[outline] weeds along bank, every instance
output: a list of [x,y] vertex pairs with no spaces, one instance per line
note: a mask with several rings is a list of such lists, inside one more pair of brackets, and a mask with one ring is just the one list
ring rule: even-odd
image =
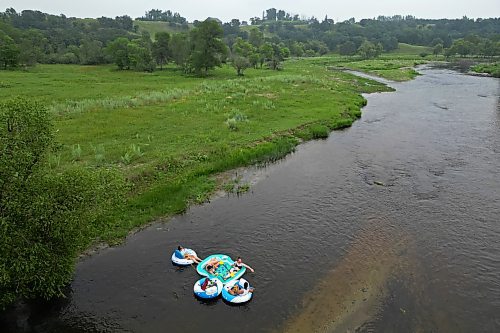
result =
[[[361,115],[360,108],[366,103],[360,94],[388,90],[386,86],[345,73],[325,70],[327,66],[343,62],[339,57],[287,61],[285,71],[248,70],[243,78],[235,77],[233,68],[223,67],[207,78],[185,77],[172,68],[150,74],[114,70],[107,66],[89,67],[57,65],[41,66],[27,72],[9,72],[1,81],[0,97],[19,94],[35,97],[48,105],[54,116],[58,145],[49,158],[51,168],[63,170],[75,164],[91,168],[117,167],[132,184],[126,208],[113,213],[92,236],[94,240],[112,243],[121,239],[131,230],[159,216],[170,215],[184,211],[188,204],[205,202],[218,185],[213,176],[222,171],[250,164],[276,160],[291,152],[300,141],[328,136],[330,130],[348,126]],[[386,61],[385,68],[392,71],[413,66],[414,62],[410,60]]]

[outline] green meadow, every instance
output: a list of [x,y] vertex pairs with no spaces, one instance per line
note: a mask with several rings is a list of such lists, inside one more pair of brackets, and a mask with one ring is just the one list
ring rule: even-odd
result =
[[300,141],[326,137],[331,130],[350,126],[361,114],[360,108],[367,102],[360,94],[391,90],[384,85],[339,71],[328,70],[332,67],[345,67],[373,73],[391,79],[401,80],[413,77],[415,60],[402,58],[361,61],[335,56],[289,60],[284,63],[284,70],[247,69],[244,77],[237,77],[233,68],[227,65],[214,71],[207,77],[202,78],[185,75],[173,67],[151,73],[119,71],[113,66],[42,65],[23,71],[3,71],[0,77],[0,99],[18,95],[42,101],[53,115],[58,144],[46,162],[57,171],[74,164],[89,168],[117,168],[129,181],[130,187],[126,208],[113,212],[101,225],[94,227],[93,242],[104,241],[110,243],[120,240],[132,230],[161,216],[167,216],[185,211],[189,204],[206,202],[216,189],[230,188],[215,177],[219,173],[241,166],[277,160],[292,151]]
[[148,32],[153,39],[155,37],[156,33],[161,32],[167,32],[171,34],[175,33],[186,32],[193,27],[192,23],[187,26],[189,27],[185,29],[181,26],[177,25],[170,25],[169,22],[155,21],[145,21],[135,20],[133,25],[138,27],[138,32],[140,33],[144,32]]

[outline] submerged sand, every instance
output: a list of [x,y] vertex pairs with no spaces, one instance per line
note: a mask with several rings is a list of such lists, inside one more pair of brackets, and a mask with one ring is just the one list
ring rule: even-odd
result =
[[312,292],[303,299],[303,305],[299,313],[288,321],[284,330],[286,332],[353,332],[374,317],[380,309],[386,292],[386,284],[388,279],[404,269],[406,263],[400,253],[406,252],[409,245],[409,238],[393,228],[386,222],[377,221],[369,223],[356,238],[346,252],[345,256],[336,267],[315,286]]

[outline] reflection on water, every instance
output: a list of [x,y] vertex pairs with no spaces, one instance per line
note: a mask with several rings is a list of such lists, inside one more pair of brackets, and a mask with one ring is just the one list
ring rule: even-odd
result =
[[[0,316],[0,326],[14,332],[233,332],[321,330],[371,332],[500,332],[500,226],[497,219],[500,214],[500,142],[498,101],[499,79],[466,76],[447,70],[425,68],[421,76],[410,82],[393,84],[396,92],[370,95],[362,118],[349,129],[333,133],[328,140],[303,144],[295,154],[274,165],[258,170],[259,180],[244,197],[225,197],[195,208],[165,224],[160,222],[129,238],[123,246],[106,250],[80,262],[66,300],[20,306]],[[257,272],[245,276],[256,289],[254,300],[244,306],[231,307],[220,301],[208,304],[197,302],[191,290],[198,276],[192,267],[180,269],[170,265],[170,254],[179,243],[195,249],[202,258],[213,253],[227,253],[233,257],[241,255]]]

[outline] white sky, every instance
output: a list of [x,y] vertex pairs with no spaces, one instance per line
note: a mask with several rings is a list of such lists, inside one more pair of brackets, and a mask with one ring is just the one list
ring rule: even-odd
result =
[[336,21],[342,21],[354,16],[358,20],[365,18],[371,18],[381,15],[389,16],[396,15],[412,15],[418,18],[460,18],[465,15],[470,18],[479,18],[500,17],[500,0],[414,0],[410,1],[400,0],[346,0],[340,1],[330,0],[276,0],[272,1],[256,0],[204,0],[199,1],[191,0],[145,0],[141,1],[131,0],[27,0],[0,0],[0,11],[12,7],[19,12],[25,9],[39,10],[51,14],[81,17],[112,17],[124,15],[128,15],[135,18],[143,15],[145,11],[152,9],[170,10],[179,13],[191,22],[196,19],[203,20],[207,17],[217,17],[225,22],[233,18],[237,18],[241,20],[249,20],[250,17],[261,16],[263,10],[270,8],[282,9],[290,13],[308,16],[314,16],[321,20],[326,15]]

